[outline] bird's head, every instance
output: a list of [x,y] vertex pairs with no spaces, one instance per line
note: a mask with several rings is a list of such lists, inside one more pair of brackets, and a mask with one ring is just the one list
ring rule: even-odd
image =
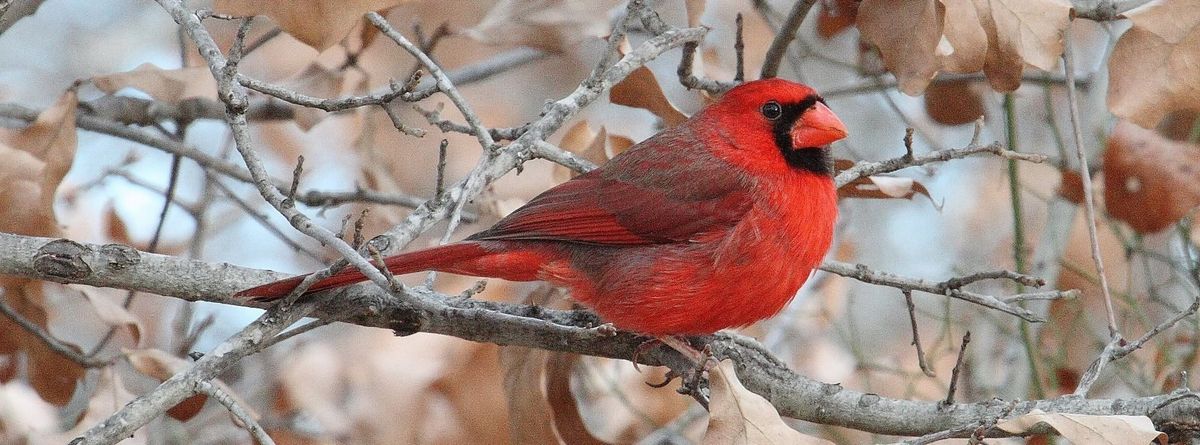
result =
[[722,128],[732,129],[725,134],[740,150],[752,152],[744,154],[782,157],[788,166],[828,175],[832,173],[832,163],[827,145],[847,137],[845,125],[825,104],[823,99],[811,88],[805,85],[777,78],[747,82],[730,90],[704,112],[708,118],[719,120]]

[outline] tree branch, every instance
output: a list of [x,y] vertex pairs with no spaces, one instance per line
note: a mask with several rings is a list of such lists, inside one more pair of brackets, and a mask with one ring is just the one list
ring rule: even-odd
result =
[[[444,307],[422,314],[396,300],[387,298],[375,285],[360,285],[314,298],[322,304],[310,314],[320,320],[332,318],[363,326],[386,328],[405,336],[418,331],[448,335],[473,341],[522,346],[627,360],[646,339],[625,331],[610,336],[595,328],[602,322],[589,312],[552,310],[536,307],[435,295],[424,289],[411,289],[434,299],[446,298]],[[795,373],[753,339],[728,333],[699,337],[697,342],[711,346],[716,357],[734,359],[738,376],[748,389],[767,398],[784,416],[882,434],[917,436],[976,424],[981,420],[1000,416],[1011,403],[996,400],[940,406],[939,401],[916,401],[891,399],[809,379]],[[285,277],[279,273],[141,252],[119,245],[99,245],[0,233],[0,249],[14,254],[0,262],[0,273],[51,281],[128,289],[180,298],[262,308],[263,304],[230,298],[232,294],[248,285]],[[1197,410],[1168,411],[1181,398],[1176,393],[1147,397],[1124,398],[1119,400],[1068,398],[1016,402],[1011,415],[1021,415],[1035,409],[1051,412],[1103,415],[1150,415],[1171,412],[1171,421],[1200,421]],[[667,348],[657,348],[639,355],[639,362],[687,369],[686,359]],[[230,339],[231,345],[266,340],[284,329],[274,324]],[[228,356],[218,363],[207,362],[219,356],[214,351],[197,362],[198,370],[189,370],[187,378],[200,381],[215,374],[212,367],[230,360]],[[271,312],[263,316],[292,319],[295,314]],[[191,388],[177,395],[179,401],[193,393]]]

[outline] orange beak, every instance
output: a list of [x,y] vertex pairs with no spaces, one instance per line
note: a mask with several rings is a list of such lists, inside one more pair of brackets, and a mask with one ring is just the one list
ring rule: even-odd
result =
[[848,133],[843,123],[825,104],[817,102],[813,107],[807,110],[793,126],[791,133],[793,148],[820,147],[845,138]]

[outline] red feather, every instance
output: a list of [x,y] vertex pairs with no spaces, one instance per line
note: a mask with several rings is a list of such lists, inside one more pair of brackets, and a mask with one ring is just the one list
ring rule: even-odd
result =
[[[544,192],[491,227],[458,243],[402,254],[385,259],[387,268],[394,274],[433,270],[522,281],[544,280],[571,288],[573,296],[619,327],[653,335],[704,333],[747,324],[775,314],[789,301],[819,263],[830,245],[837,213],[836,196],[828,170],[823,169],[828,149],[812,148],[846,136],[844,126],[807,86],[776,79],[744,83],[681,125],[649,138],[597,169]],[[243,291],[238,295],[272,299],[288,294],[301,280],[302,276]],[[358,270],[346,270],[315,284],[310,293],[364,280]]]

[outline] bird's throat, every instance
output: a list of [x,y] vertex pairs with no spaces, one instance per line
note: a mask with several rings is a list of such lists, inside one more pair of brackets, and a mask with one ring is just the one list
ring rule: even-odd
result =
[[834,164],[830,147],[825,147],[815,147],[791,149],[781,149],[782,154],[789,166],[795,169],[799,169],[822,175],[833,176]]

